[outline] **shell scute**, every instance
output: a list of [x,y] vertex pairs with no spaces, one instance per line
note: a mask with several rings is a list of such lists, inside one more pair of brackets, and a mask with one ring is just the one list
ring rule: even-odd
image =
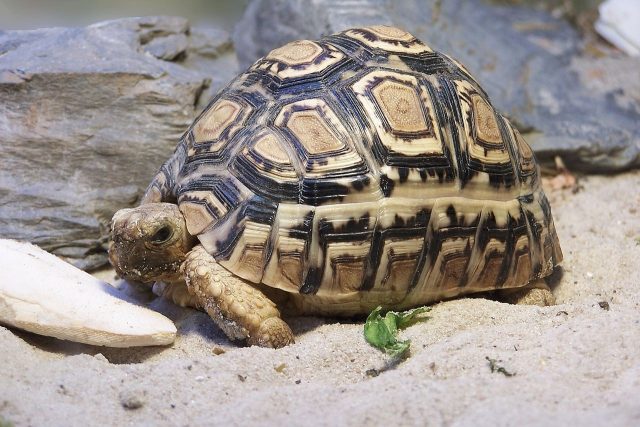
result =
[[430,48],[411,34],[401,29],[389,26],[381,25],[366,27],[347,30],[342,33],[345,36],[356,41],[366,47],[372,49],[378,49],[387,52],[401,53],[417,55],[425,53],[432,52]]
[[287,146],[287,142],[273,129],[266,128],[253,133],[251,141],[245,143],[237,155],[229,164],[229,171],[235,175],[245,186],[255,193],[267,197],[272,196],[274,191],[279,194],[282,200],[297,201],[299,196],[299,176],[294,166],[291,154]]

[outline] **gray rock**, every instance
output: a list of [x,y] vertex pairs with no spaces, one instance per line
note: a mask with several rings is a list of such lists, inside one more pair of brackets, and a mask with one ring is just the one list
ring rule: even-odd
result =
[[200,28],[196,27],[191,29],[191,34],[189,47],[187,51],[187,55],[180,63],[187,68],[198,70],[208,74],[211,78],[211,83],[200,96],[197,108],[199,111],[206,106],[209,101],[218,91],[221,87],[225,85],[238,74],[238,62],[231,38],[230,34],[223,30],[215,28]]
[[113,212],[136,201],[158,168],[173,150],[179,138],[206,100],[201,99],[221,86],[225,77],[236,72],[236,64],[228,35],[220,31],[191,31],[187,19],[174,17],[125,18],[101,23],[82,28],[55,28],[27,31],[0,31],[0,160],[0,237],[30,241],[71,260],[84,269],[106,263],[105,247],[108,225]]
[[603,96],[611,95],[621,108],[633,110],[636,114],[640,114],[640,57],[619,56],[593,58],[581,56],[573,58],[572,65],[582,84],[590,90]]
[[[469,68],[492,98],[494,105],[513,120],[522,131],[530,133],[528,139],[541,160],[549,160],[560,154],[571,169],[592,172],[612,172],[640,166],[640,119],[638,98],[623,95],[630,90],[627,81],[634,77],[628,74],[618,90],[605,92],[596,89],[580,78],[574,60],[581,57],[581,39],[567,22],[554,18],[546,12],[520,7],[494,5],[478,0],[409,0],[400,2],[391,0],[358,0],[346,2],[335,0],[316,0],[312,2],[301,0],[254,0],[237,26],[234,39],[241,65],[246,66],[272,49],[294,39],[315,38],[351,27],[376,23],[391,24],[407,29],[436,49],[454,56]],[[599,60],[585,57],[586,62]],[[606,77],[612,82],[617,77]]]

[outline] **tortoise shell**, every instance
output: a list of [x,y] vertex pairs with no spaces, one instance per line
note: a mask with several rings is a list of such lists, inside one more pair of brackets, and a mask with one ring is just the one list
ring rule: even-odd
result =
[[484,91],[462,65],[444,54],[438,53],[405,31],[385,25],[349,30],[314,41],[298,40],[271,51],[219,92],[182,138],[173,156],[165,163],[147,191],[144,202],[177,202],[190,231],[222,266],[242,278],[290,292],[345,301],[422,303],[477,291],[524,286],[534,279],[547,276],[562,258],[547,198],[543,193],[533,152],[510,122],[494,110]]

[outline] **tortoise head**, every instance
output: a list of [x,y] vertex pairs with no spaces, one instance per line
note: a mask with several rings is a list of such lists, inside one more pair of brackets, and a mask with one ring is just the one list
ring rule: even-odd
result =
[[164,281],[171,282],[180,278],[180,267],[186,256],[193,246],[196,239],[188,233],[183,215],[175,204],[167,203],[148,203],[132,209],[123,209],[115,213],[112,220],[111,229],[111,242],[109,248],[109,259],[119,275],[128,280],[146,283],[151,283],[155,281]]

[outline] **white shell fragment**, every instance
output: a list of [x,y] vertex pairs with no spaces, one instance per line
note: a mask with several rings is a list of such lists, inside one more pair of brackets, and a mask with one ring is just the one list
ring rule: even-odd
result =
[[156,312],[124,301],[120,291],[33,245],[12,240],[0,239],[0,324],[5,324],[39,334],[88,344],[115,347],[124,347],[171,344],[175,340],[176,329],[171,320]]
[[636,56],[640,55],[640,2],[637,0],[608,0],[599,5],[599,18],[595,24],[595,28],[598,33],[614,45],[631,56]]

